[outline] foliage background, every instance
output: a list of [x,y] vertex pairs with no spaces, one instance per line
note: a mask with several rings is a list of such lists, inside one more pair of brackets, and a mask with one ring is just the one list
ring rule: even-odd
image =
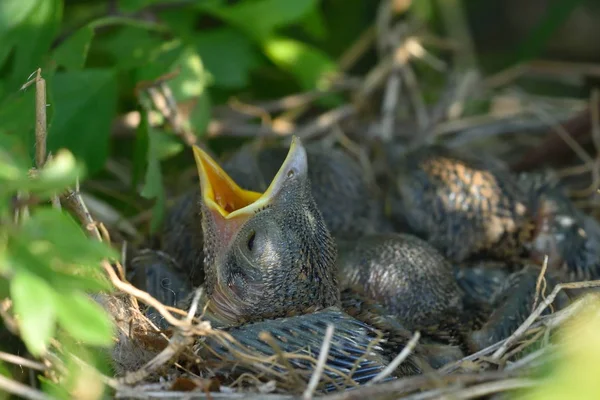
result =
[[[53,194],[74,186],[79,176],[86,196],[117,236],[138,243],[158,228],[169,197],[189,184],[194,164],[186,146],[169,126],[157,127],[143,123],[148,112],[147,99],[138,95],[137,85],[178,70],[178,74],[169,84],[178,103],[186,110],[186,127],[220,153],[248,139],[235,132],[212,138],[211,129],[223,106],[233,100],[248,103],[329,86],[327,78],[340,73],[361,77],[378,62],[375,50],[370,50],[349,67],[341,64],[347,51],[376,21],[379,1],[345,0],[193,0],[1,0],[0,5],[0,182],[1,208],[0,298],[12,299],[25,349],[35,356],[44,356],[53,337],[58,337],[66,347],[79,348],[79,356],[102,364],[96,348],[109,344],[111,328],[98,307],[84,296],[84,291],[107,289],[109,285],[101,277],[99,266],[101,259],[118,257],[117,251],[87,238],[72,219],[43,203]],[[463,6],[481,73],[490,74],[536,57],[589,62],[600,62],[599,35],[600,5],[592,0],[514,1],[405,0],[395,2],[401,14],[430,35],[442,37],[449,33],[448,10]],[[55,157],[34,180],[30,179],[35,150],[35,87],[19,90],[38,67],[47,83],[48,149]],[[564,93],[585,98],[593,81],[577,86],[529,84],[540,93]],[[47,390],[76,389],[78,380],[89,376],[67,355],[64,362],[71,367],[72,377],[61,387]],[[416,66],[421,79],[433,81],[424,97],[434,103],[444,81]],[[16,196],[31,204],[31,217],[14,220]],[[323,98],[308,117],[339,104],[341,96]],[[0,349],[11,353],[19,344],[2,332]],[[0,373],[18,377],[18,372],[0,364]],[[440,49],[431,50],[443,60],[453,57]]]

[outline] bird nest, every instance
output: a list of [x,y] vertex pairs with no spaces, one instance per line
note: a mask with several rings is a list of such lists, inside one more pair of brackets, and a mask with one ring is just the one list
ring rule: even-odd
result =
[[[566,348],[588,329],[578,324],[557,335],[583,312],[595,328],[600,320],[600,298],[592,292],[563,310],[543,315],[561,290],[588,289],[600,286],[600,281],[565,283],[545,289],[542,269],[531,313],[521,326],[507,338],[451,364],[419,375],[387,380],[395,368],[405,362],[418,342],[418,332],[387,368],[369,382],[358,386],[347,373],[325,365],[332,335],[322,335],[322,347],[308,353],[286,353],[266,336],[261,338],[273,347],[273,355],[268,357],[239,345],[230,335],[195,316],[197,304],[192,302],[192,310],[180,310],[162,304],[150,295],[127,282],[119,268],[106,262],[104,268],[117,292],[95,296],[115,320],[118,330],[111,356],[117,372],[115,377],[104,377],[104,382],[114,389],[116,397],[129,399],[172,398],[205,399],[284,399],[317,397],[328,400],[370,398],[430,399],[450,396],[456,399],[470,399],[534,388],[545,384],[539,372],[554,361],[562,359]],[[215,111],[223,118],[209,126],[209,135],[215,136],[233,131],[246,136],[272,136],[277,138],[292,132],[306,142],[314,139],[335,140],[354,154],[375,177],[386,174],[385,166],[377,162],[381,144],[392,146],[392,139],[399,139],[403,146],[411,147],[434,141],[442,141],[449,146],[490,154],[508,162],[514,170],[524,171],[551,165],[571,187],[571,194],[577,206],[598,217],[597,193],[600,182],[600,162],[583,147],[586,135],[591,136],[594,145],[600,145],[600,101],[595,95],[588,104],[580,101],[537,98],[515,88],[516,79],[527,71],[510,71],[483,79],[470,70],[448,76],[448,83],[433,106],[426,107],[412,64],[416,60],[447,68],[446,63],[429,55],[415,36],[400,35],[397,27],[386,26],[380,33],[381,62],[362,78],[341,78],[331,83],[328,89],[299,94],[252,107],[267,115],[281,113],[293,107],[308,115],[317,99],[334,92],[351,91],[353,100],[336,108],[284,124],[282,120],[260,125],[250,123],[250,114],[230,106]],[[219,361],[201,359],[197,346],[208,338],[228,348],[232,357]],[[77,215],[85,227],[97,226],[80,196],[68,196],[65,206]],[[466,98],[478,96],[491,104],[489,114],[461,117]],[[152,86],[152,99],[168,107],[176,102],[159,89],[166,85],[161,78],[159,85]],[[160,330],[141,310],[146,306],[154,308],[171,328]],[[176,119],[181,110],[156,108],[167,117]],[[176,123],[174,128],[186,142],[193,141]],[[365,44],[360,40],[348,54],[359,53]],[[233,378],[222,371],[244,371]],[[400,97],[401,82],[408,95]],[[371,346],[378,346],[376,337]],[[296,368],[300,363],[308,368]]]

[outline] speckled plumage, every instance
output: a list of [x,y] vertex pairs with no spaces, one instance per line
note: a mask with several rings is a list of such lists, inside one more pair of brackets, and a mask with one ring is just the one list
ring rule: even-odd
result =
[[205,240],[205,291],[214,306],[214,311],[240,323],[269,318],[276,318],[314,311],[339,304],[339,292],[337,288],[337,277],[330,272],[337,256],[335,244],[312,197],[306,169],[306,155],[302,149],[302,170],[285,171],[285,181],[280,190],[264,209],[257,210],[236,232],[229,244],[219,243],[220,236],[216,232],[215,214],[202,202],[202,223]]
[[461,262],[477,254],[500,258],[510,257],[520,253],[523,238],[528,235],[527,198],[509,170],[496,160],[465,154],[436,145],[422,147],[407,154],[395,162],[395,190],[391,198],[392,215],[402,227],[425,239],[444,254],[450,261]]
[[419,238],[406,234],[390,234],[369,235],[354,241],[339,241],[338,275],[341,289],[350,288],[380,303],[409,329],[414,330],[418,329],[436,335],[441,333],[442,327],[457,323],[459,317],[462,313],[462,293],[454,277],[452,266],[431,246]]
[[[198,343],[197,353],[210,364],[212,362],[220,368],[217,372],[236,366],[236,374],[257,370],[257,360],[240,361],[238,357],[232,357],[232,351],[250,352],[263,356],[273,356],[277,353],[270,344],[260,338],[260,332],[268,332],[278,347],[289,353],[295,353],[300,357],[290,357],[289,361],[298,376],[306,382],[310,378],[320,351],[328,324],[334,325],[334,331],[324,373],[326,379],[322,379],[321,390],[326,391],[339,387],[349,387],[348,382],[344,382],[344,374],[348,375],[358,384],[364,384],[382,371],[390,360],[385,354],[383,347],[385,340],[374,328],[351,317],[335,308],[329,308],[318,312],[288,318],[276,319],[243,325],[226,331],[233,337],[234,342],[225,342],[214,337],[209,337],[206,342]],[[409,358],[400,368],[400,372],[407,375],[420,372],[419,366],[415,362],[413,358]],[[266,371],[273,367],[270,363],[262,361],[260,370]],[[277,375],[263,372],[267,378],[276,380],[281,379]],[[278,366],[273,369],[281,373],[287,369]],[[311,356],[310,361],[302,356]],[[327,384],[327,380],[334,381]]]

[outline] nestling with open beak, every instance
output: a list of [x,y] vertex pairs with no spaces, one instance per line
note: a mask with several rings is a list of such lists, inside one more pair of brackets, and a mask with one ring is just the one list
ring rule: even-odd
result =
[[[374,337],[375,329],[357,320],[340,310],[340,295],[336,274],[336,247],[311,194],[306,152],[299,140],[294,138],[286,158],[267,190],[262,194],[241,189],[208,154],[198,148],[193,148],[200,178],[202,198],[201,206],[205,259],[205,318],[224,328],[242,344],[270,354],[273,350],[257,336],[261,330],[269,331],[283,350],[289,352],[299,351],[317,355],[315,346],[321,339],[326,325],[330,323],[337,327],[332,340],[332,354],[340,354],[328,360],[328,364],[337,368],[344,364],[348,374],[356,361],[359,366],[352,374],[355,379],[363,380],[384,368],[387,358],[380,346],[375,346],[366,360],[359,360]],[[227,356],[226,350],[209,341],[198,345],[198,354],[209,359],[216,352],[223,357]],[[419,369],[412,359],[401,367],[405,373],[415,373]],[[298,364],[298,368],[308,367]]]

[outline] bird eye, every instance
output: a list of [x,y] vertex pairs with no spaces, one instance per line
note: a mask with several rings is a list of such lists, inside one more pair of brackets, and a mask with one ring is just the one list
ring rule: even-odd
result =
[[290,178],[292,178],[296,173],[295,169],[290,169],[287,173],[287,177]]
[[256,233],[254,232],[253,231],[249,237],[247,244],[247,247],[249,251],[253,251]]

